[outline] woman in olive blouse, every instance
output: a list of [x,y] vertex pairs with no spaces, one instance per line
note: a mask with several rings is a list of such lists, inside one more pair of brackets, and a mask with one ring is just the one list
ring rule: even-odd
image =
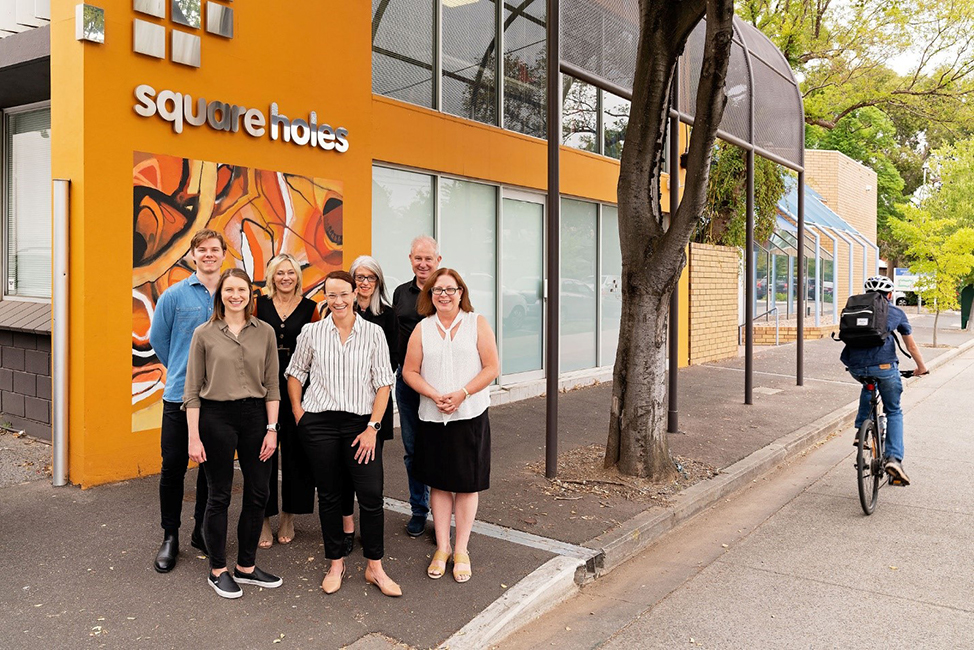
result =
[[259,548],[269,548],[274,541],[269,518],[278,514],[278,456],[280,456],[280,500],[281,506],[277,540],[284,545],[290,543],[295,535],[293,514],[313,514],[315,494],[314,477],[306,454],[300,446],[283,375],[288,364],[303,326],[319,319],[316,302],[303,296],[302,272],[299,262],[291,254],[284,253],[274,256],[267,265],[265,295],[257,297],[256,316],[271,326],[275,333],[279,361],[281,394],[279,414],[280,429],[278,433],[279,450],[272,456],[269,493],[259,544]]
[[[273,328],[253,316],[252,283],[244,270],[233,268],[224,272],[215,291],[213,313],[210,320],[197,328],[193,334],[187,367],[183,404],[187,414],[190,459],[205,465],[209,493],[203,525],[210,566],[207,583],[223,598],[238,598],[243,595],[238,583],[274,588],[282,584],[282,579],[256,567],[255,560],[270,478],[270,459],[277,446],[278,413],[280,397],[278,355]],[[227,571],[226,558],[227,513],[231,498],[235,453],[238,458],[244,481],[242,508],[237,528],[238,544],[237,563],[232,575]]]

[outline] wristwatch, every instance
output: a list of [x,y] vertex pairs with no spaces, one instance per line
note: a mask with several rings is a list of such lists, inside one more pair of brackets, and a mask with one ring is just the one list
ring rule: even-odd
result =
[[377,433],[381,428],[381,422],[376,421],[378,422],[369,422],[367,426],[372,427]]
[[280,427],[279,423],[274,423],[270,424],[270,423],[266,425],[266,430],[271,431],[278,432],[280,431]]

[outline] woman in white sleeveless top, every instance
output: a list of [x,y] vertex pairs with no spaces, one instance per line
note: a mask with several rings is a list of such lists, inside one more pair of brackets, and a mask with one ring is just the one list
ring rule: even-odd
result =
[[465,284],[457,271],[442,267],[429,277],[417,301],[417,312],[426,317],[412,333],[403,365],[403,380],[420,394],[419,420],[413,463],[414,476],[431,488],[430,501],[438,547],[426,573],[433,579],[443,577],[451,552],[451,514],[456,518],[456,538],[453,553],[453,577],[458,582],[467,582],[472,574],[467,546],[478,506],[479,492],[489,488],[490,460],[489,387],[499,373],[499,362],[494,333],[484,317],[474,313]]

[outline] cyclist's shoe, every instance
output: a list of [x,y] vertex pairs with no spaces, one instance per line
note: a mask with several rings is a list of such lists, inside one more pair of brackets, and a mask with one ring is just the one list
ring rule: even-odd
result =
[[885,463],[884,468],[891,476],[896,483],[906,486],[910,484],[910,480],[902,466],[901,461],[897,460],[894,458],[887,458]]

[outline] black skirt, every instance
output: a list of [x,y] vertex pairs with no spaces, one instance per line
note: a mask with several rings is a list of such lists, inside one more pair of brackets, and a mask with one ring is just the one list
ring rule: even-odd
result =
[[489,489],[490,467],[490,430],[488,409],[478,416],[464,420],[451,420],[448,424],[420,421],[416,436],[413,463],[413,477],[432,488],[448,492],[471,493]]

